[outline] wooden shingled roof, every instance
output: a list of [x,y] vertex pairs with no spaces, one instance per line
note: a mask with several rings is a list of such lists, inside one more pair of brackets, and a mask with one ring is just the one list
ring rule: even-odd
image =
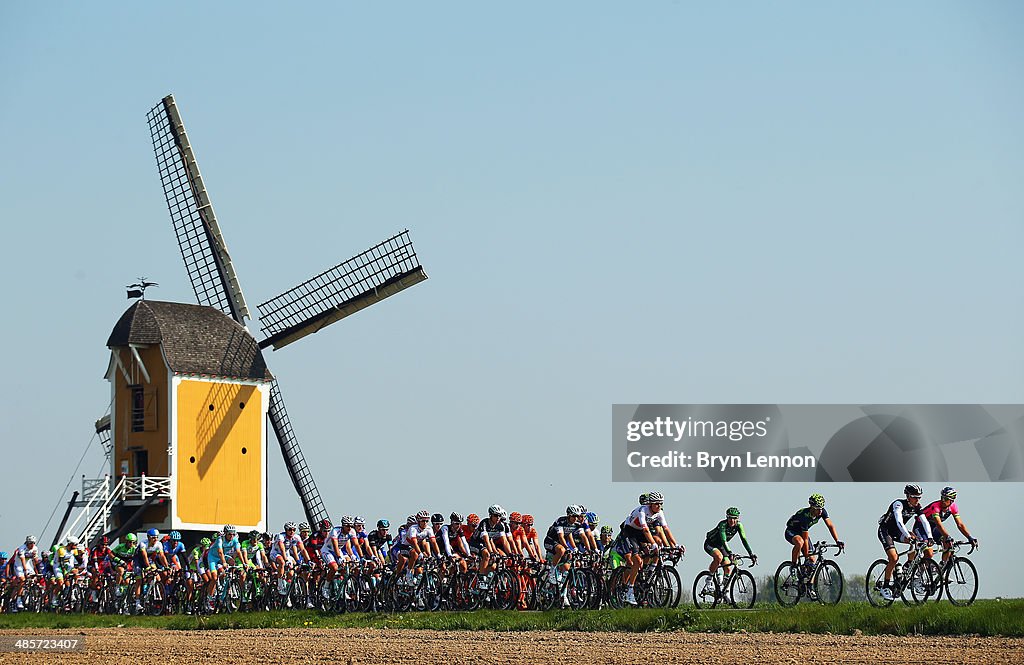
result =
[[139,300],[124,313],[115,326],[107,342],[109,348],[124,347],[130,344],[148,345],[161,344],[171,371],[177,374],[206,376],[263,381],[269,381],[274,379],[267,367],[258,343],[245,328],[218,310],[207,306],[149,300]]

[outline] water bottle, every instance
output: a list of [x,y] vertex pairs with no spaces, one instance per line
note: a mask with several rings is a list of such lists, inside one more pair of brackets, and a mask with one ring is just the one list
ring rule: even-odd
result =
[[894,575],[894,579],[902,579],[902,569],[901,565],[898,561],[894,569],[893,573]]

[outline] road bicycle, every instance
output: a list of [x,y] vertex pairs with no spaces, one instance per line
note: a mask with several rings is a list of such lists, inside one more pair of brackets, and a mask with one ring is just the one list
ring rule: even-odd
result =
[[939,564],[940,570],[940,584],[935,597],[936,602],[941,601],[944,594],[954,606],[967,606],[973,604],[978,591],[978,576],[976,567],[970,559],[956,554],[957,550],[964,545],[971,545],[967,555],[972,554],[976,548],[975,544],[968,541],[947,541],[943,549],[943,557],[948,551],[951,555]]
[[[884,573],[888,563],[886,559],[879,559],[872,563],[868,570],[865,580],[865,592],[870,603],[876,607],[890,607],[898,596],[906,605],[919,605],[941,590],[941,571],[939,566],[934,560],[923,555],[923,551],[934,544],[931,540],[916,540],[907,551],[898,554],[899,558],[915,551],[916,557],[902,568],[898,560],[889,584],[884,581]],[[891,598],[887,598],[882,594],[885,587],[891,590]]]
[[693,602],[698,609],[712,609],[727,600],[736,609],[749,609],[755,604],[757,592],[755,580],[751,573],[741,568],[742,563],[745,559],[753,564],[754,557],[731,555],[732,564],[727,575],[722,575],[722,566],[713,574],[708,571],[702,571],[695,579],[693,587]]
[[784,607],[793,607],[804,597],[825,605],[836,605],[841,599],[844,589],[844,580],[842,572],[837,563],[825,557],[828,549],[833,548],[837,550],[837,556],[842,554],[843,548],[836,544],[828,544],[822,540],[810,547],[810,557],[801,555],[802,563],[795,564],[790,561],[785,561],[780,564],[774,575],[774,590],[777,601]]
[[[665,608],[677,606],[681,595],[681,581],[675,565],[683,553],[682,547],[667,547],[660,549],[651,556],[646,558],[637,575],[634,585],[634,597],[637,607],[648,607]],[[628,591],[625,579],[630,567],[625,564],[615,569],[609,581],[608,600],[612,607],[619,608],[625,605]]]

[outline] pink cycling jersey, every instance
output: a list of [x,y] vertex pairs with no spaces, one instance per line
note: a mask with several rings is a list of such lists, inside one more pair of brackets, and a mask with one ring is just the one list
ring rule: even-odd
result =
[[943,509],[941,500],[932,502],[922,510],[922,514],[927,520],[936,517],[941,521],[945,521],[949,516],[953,515],[958,516],[959,514],[957,503],[953,502],[948,506],[950,507]]

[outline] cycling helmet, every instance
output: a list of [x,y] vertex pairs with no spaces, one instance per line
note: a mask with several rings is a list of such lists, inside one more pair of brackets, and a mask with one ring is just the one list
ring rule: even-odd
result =
[[809,498],[809,506],[820,509],[825,507],[825,498],[819,493],[813,493]]
[[610,536],[613,534],[613,529],[610,525],[606,525],[601,527],[601,535],[606,535],[606,534]]
[[213,540],[219,539],[223,535],[221,531],[215,531],[211,533],[210,538]]
[[450,519],[452,523],[461,524],[463,521],[463,516],[459,513],[453,511],[450,515]]
[[534,517],[529,514],[524,514],[522,517],[522,521],[523,525],[529,527],[534,524]]
[[262,541],[270,541],[272,538],[271,534],[268,532],[263,532],[260,537]]
[[488,514],[491,516],[500,516],[504,514],[504,509],[498,504],[493,504],[488,509]]
[[658,503],[660,504],[664,503],[664,498],[661,492],[656,491],[648,492],[648,504]]
[[579,505],[569,505],[566,509],[566,515],[569,516],[575,515],[578,516],[583,516],[584,512]]
[[104,535],[102,536],[101,536],[99,540],[100,546],[105,547],[109,545],[110,540],[108,536]]
[[248,534],[248,538],[251,542],[254,541],[258,540],[260,536],[260,532],[256,530],[251,530]]
[[474,527],[478,525],[480,521],[480,517],[478,515],[471,513],[466,517],[466,523],[470,526]]
[[151,528],[151,529],[147,531],[147,536],[150,537],[158,537],[161,535],[160,534],[159,530],[155,528]]
[[431,516],[431,523],[436,524],[441,524],[445,521],[443,515],[439,513],[436,513]]
[[166,543],[170,542],[171,539],[169,534],[164,534],[161,538],[161,543]]
[[587,508],[582,504],[578,504],[579,507],[583,512],[585,514],[589,512]]
[[225,534],[232,533],[238,533],[238,529],[236,528],[234,524],[225,524],[224,527],[224,532]]
[[25,543],[28,544],[36,543],[36,537],[33,535],[27,535],[25,539]]
[[355,527],[365,526],[365,519],[361,516],[355,516],[353,519],[353,523]]
[[509,522],[520,523],[522,522],[522,515],[518,512],[513,511],[509,516]]
[[325,518],[320,521],[320,530],[323,531],[330,530],[333,526],[330,520]]
[[726,517],[733,517],[738,518],[740,515],[740,510],[736,507],[729,507],[726,512]]
[[947,486],[942,489],[941,494],[941,498],[946,499],[955,500],[957,496],[957,492],[955,488],[951,486]]
[[298,531],[307,533],[311,531],[309,524],[306,522],[301,522],[298,526]]
[[924,494],[920,486],[915,484],[909,484],[905,486],[904,491],[905,494],[910,497],[920,497]]
[[8,553],[5,551],[0,551],[0,559],[4,559],[5,560],[9,558]]
[[294,522],[289,521],[284,524],[284,530],[286,531],[290,530],[294,530],[298,527],[297,526]]
[[203,537],[200,542],[200,546],[204,548],[209,548],[212,543],[211,539],[207,537]]
[[599,523],[599,519],[595,512],[587,512],[585,515],[585,519],[589,525],[595,525]]
[[353,526],[354,520],[351,515],[343,515],[341,518],[341,526]]
[[182,537],[180,532],[176,530],[172,530],[169,535],[171,540],[176,541],[181,541]]
[[416,516],[414,515],[408,515],[406,521],[406,526],[410,526],[416,523]]
[[125,541],[131,543],[133,543],[137,541],[137,537],[135,533],[127,533],[125,536]]
[[377,528],[380,529],[387,529],[391,526],[389,520],[385,519],[380,519],[377,523]]
[[67,544],[72,546],[76,546],[80,544],[80,541],[78,537],[72,534],[72,535],[67,536]]
[[644,493],[640,495],[638,500],[640,505],[646,505],[648,502],[648,493]]
[[429,512],[425,510],[422,510],[416,513],[415,517],[417,521],[422,520],[429,520],[431,516]]

